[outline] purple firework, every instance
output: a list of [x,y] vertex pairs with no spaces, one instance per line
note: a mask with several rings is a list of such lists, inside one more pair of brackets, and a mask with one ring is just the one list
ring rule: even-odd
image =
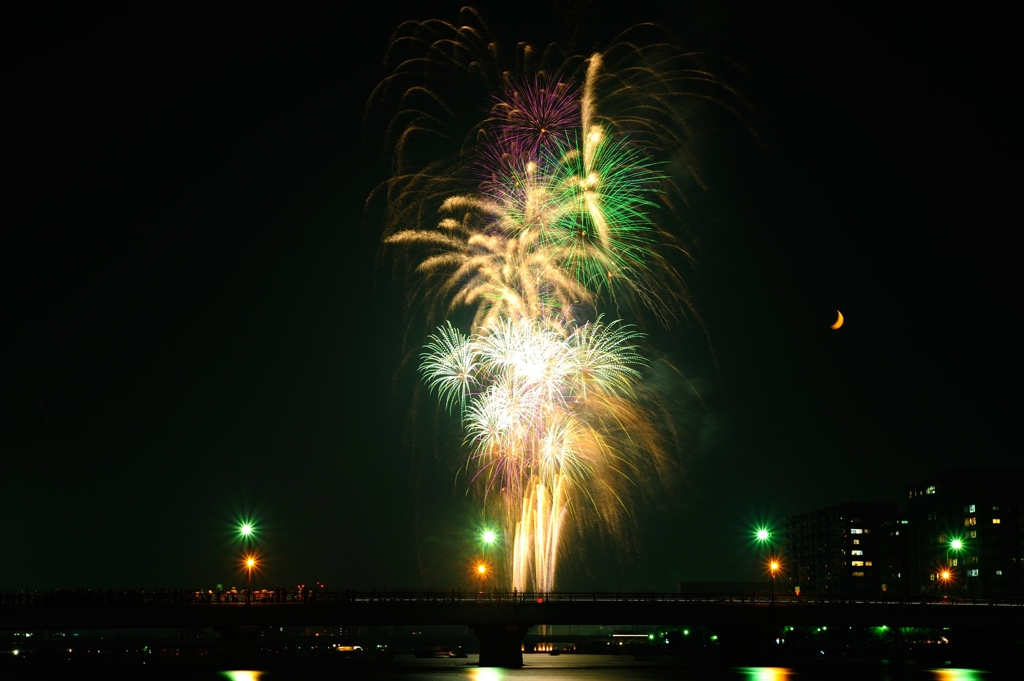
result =
[[552,76],[537,75],[530,81],[510,81],[504,95],[496,98],[489,118],[484,126],[485,142],[478,149],[476,165],[484,193],[498,199],[509,199],[523,189],[528,167],[541,165],[550,160],[557,150],[566,147],[569,135],[581,125],[581,93],[579,87]]
[[572,84],[560,80],[554,76],[536,75],[531,82],[510,82],[504,97],[498,99],[492,109],[493,115],[491,120],[497,139],[501,139],[504,149],[516,155],[536,160],[539,153],[560,138],[564,138],[566,132],[581,125],[580,102],[580,90]]

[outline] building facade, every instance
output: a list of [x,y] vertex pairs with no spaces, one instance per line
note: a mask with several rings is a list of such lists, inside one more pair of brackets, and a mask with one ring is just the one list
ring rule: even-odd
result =
[[930,479],[909,485],[907,513],[911,531],[907,554],[912,593],[990,598],[1024,596],[1024,471],[961,468],[937,474]]
[[792,589],[799,587],[801,595],[847,594],[852,595],[875,595],[891,589],[896,592],[902,590],[902,568],[898,547],[905,537],[906,520],[902,518],[897,503],[876,503],[850,502],[799,514],[786,519],[783,566]]

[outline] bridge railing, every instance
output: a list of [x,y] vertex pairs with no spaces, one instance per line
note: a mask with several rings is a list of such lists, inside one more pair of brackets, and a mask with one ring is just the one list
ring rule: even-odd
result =
[[[461,605],[572,604],[620,604],[745,606],[774,604],[781,607],[848,606],[933,606],[940,605],[1024,607],[1024,598],[987,599],[971,598],[903,598],[880,595],[873,597],[845,595],[792,595],[708,593],[699,594],[618,592],[528,592],[439,590],[427,591],[379,590],[365,591],[309,589],[280,589],[253,591],[252,607],[289,605],[293,606],[322,605],[378,606],[384,604]],[[186,606],[193,607],[235,607],[249,605],[246,592],[193,589],[136,589],[102,590],[82,589],[0,593],[0,608],[69,608],[146,607]]]

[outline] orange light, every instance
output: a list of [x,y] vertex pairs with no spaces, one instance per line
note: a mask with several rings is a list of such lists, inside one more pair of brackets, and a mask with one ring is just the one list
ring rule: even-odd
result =
[[477,570],[478,574],[482,575],[486,573],[487,569],[486,565],[482,563],[477,565]]
[[947,570],[948,571],[943,571],[940,576],[944,580],[949,580],[951,577],[951,573]]
[[776,561],[772,561],[769,566],[772,572],[776,571],[780,568],[780,564]]

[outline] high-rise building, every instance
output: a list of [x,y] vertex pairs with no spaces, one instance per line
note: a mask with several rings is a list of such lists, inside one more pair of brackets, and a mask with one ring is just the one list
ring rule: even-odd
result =
[[898,549],[904,522],[896,503],[874,503],[851,502],[790,516],[786,519],[785,546],[783,557],[784,568],[792,587],[800,586],[801,594],[878,594],[891,588],[898,590],[897,581],[903,569]]
[[1024,471],[960,468],[938,474],[932,478],[908,486],[908,516],[911,531],[908,560],[911,591],[919,593],[991,598],[1009,596],[1024,596]]

